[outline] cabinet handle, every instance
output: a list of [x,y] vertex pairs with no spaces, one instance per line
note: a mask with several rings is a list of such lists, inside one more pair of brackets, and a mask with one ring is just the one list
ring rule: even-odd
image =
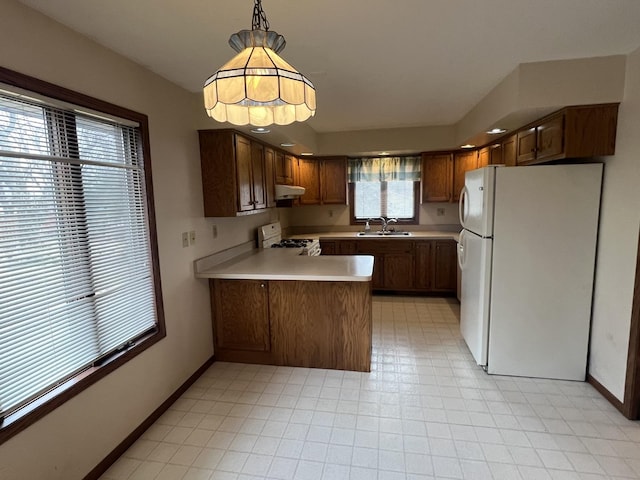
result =
[[263,283],[261,283],[260,286],[261,288],[265,288],[265,284]]

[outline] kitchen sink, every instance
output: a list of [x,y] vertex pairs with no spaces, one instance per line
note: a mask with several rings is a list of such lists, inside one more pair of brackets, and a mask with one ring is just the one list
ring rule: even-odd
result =
[[411,232],[403,231],[384,231],[386,232],[379,231],[374,232],[358,232],[356,236],[363,237],[369,237],[390,236],[411,236]]

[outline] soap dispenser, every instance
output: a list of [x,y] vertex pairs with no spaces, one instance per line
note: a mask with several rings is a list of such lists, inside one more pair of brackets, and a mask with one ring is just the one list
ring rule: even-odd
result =
[[365,224],[364,231],[365,233],[369,233],[371,230],[370,223],[369,223],[371,219],[367,219]]

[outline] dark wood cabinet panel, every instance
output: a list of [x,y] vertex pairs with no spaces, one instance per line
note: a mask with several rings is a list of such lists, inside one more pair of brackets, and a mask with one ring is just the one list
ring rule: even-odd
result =
[[320,194],[320,163],[317,159],[298,158],[298,164],[297,181],[299,185],[305,188],[305,192],[298,200],[300,205],[316,205],[320,204],[321,197]]
[[254,209],[264,209],[267,205],[267,198],[265,172],[264,146],[256,142],[251,142],[251,166],[252,184],[252,204]]
[[272,328],[274,361],[279,365],[361,371],[370,371],[372,341],[372,309],[369,282],[326,282],[270,281],[270,313]]
[[601,105],[568,107],[536,122],[518,133],[517,154],[517,165],[524,165],[534,164],[569,158],[578,158],[611,155],[615,154],[615,144],[618,104],[613,104]]
[[389,253],[384,255],[384,289],[403,291],[401,290],[411,290],[415,289],[414,280],[414,256],[412,252],[409,251],[401,253]]
[[434,241],[433,272],[433,282],[431,290],[438,292],[455,292],[457,287],[457,256],[456,242],[452,240],[450,241],[439,241]]
[[358,254],[358,245],[357,240],[341,240],[338,244],[337,252],[342,255],[354,255]]
[[503,150],[501,144],[496,144],[489,147],[489,165],[499,165],[503,164]]
[[214,334],[216,351],[221,350],[231,350],[269,352],[271,348],[269,321],[268,298],[268,283],[254,280],[213,280],[211,284],[214,307]]
[[251,171],[252,165],[252,159],[251,144],[249,140],[243,137],[236,135],[235,139],[236,149],[237,179],[237,185],[238,211],[246,211],[254,209],[253,198],[253,188]]
[[481,168],[489,165],[491,160],[490,147],[485,147],[481,149],[480,149],[478,153],[478,155],[477,168]]
[[558,115],[537,127],[536,161],[542,161],[554,158],[562,154],[564,147],[563,143],[564,137],[564,115]]
[[422,170],[421,174],[422,188],[422,203],[433,202],[446,202],[450,201],[452,197],[453,177],[453,154],[422,154]]
[[347,175],[347,165],[345,156],[336,158],[325,158],[321,159],[321,204],[336,204],[343,205],[347,203],[347,185],[346,181]]
[[335,241],[327,241],[323,240],[320,242],[321,250],[321,255],[333,255],[337,254],[337,246]]
[[[265,145],[230,130],[203,130],[199,132],[204,209],[205,217],[231,217],[248,214],[267,208],[269,201],[274,206],[275,195],[273,184],[273,164],[265,165]],[[272,194],[272,200],[268,199]]]
[[502,143],[502,163],[506,166],[516,166],[517,148],[517,135],[513,135],[505,139]]
[[276,207],[275,190],[275,185],[276,181],[275,172],[275,154],[274,150],[268,147],[264,147],[264,166],[265,180],[266,202],[266,208]]
[[301,186],[305,187],[306,193],[299,198],[298,205],[347,204],[347,170],[346,157],[325,157],[323,158],[302,158],[298,159],[297,183]]
[[276,184],[294,185],[294,163],[296,162],[296,158],[292,156],[276,150],[275,157],[275,168]]
[[433,267],[432,262],[432,241],[417,241],[415,244],[415,287],[420,290],[428,290],[431,288]]
[[454,167],[453,190],[452,199],[456,202],[460,199],[460,194],[465,183],[465,172],[471,170],[476,169],[478,165],[478,155],[477,151],[470,151],[466,152],[459,152],[454,154]]

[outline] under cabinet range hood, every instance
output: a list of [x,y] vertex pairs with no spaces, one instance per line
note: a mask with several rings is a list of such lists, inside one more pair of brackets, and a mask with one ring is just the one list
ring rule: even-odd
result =
[[305,188],[300,186],[295,186],[280,184],[275,184],[275,196],[276,200],[281,200],[292,199],[300,196],[305,193]]

